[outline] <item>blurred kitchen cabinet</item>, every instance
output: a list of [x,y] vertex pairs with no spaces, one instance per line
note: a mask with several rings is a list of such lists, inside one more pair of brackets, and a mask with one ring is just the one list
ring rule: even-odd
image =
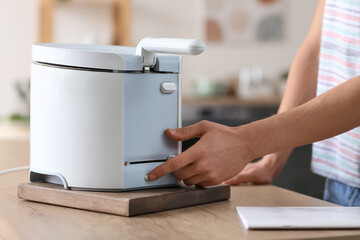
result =
[[53,38],[54,14],[55,9],[56,11],[56,6],[59,2],[69,4],[98,5],[102,5],[107,4],[112,7],[113,31],[113,37],[112,37],[114,45],[121,45],[130,46],[131,44],[130,28],[131,18],[131,0],[66,0],[39,0],[39,13],[40,27],[39,42],[52,42]]

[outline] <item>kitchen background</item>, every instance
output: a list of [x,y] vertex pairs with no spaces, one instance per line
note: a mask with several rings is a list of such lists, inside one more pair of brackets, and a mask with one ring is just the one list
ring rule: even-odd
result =
[[[0,13],[0,151],[20,151],[16,146],[12,149],[1,149],[1,141],[22,141],[24,156],[28,155],[29,132],[28,128],[29,116],[29,78],[31,55],[31,44],[41,41],[49,41],[67,43],[108,44],[121,44],[135,46],[143,37],[159,37],[197,38],[203,40],[207,47],[205,52],[198,56],[184,56],[183,61],[183,124],[188,125],[204,119],[234,126],[246,123],[275,114],[280,101],[289,67],[298,48],[306,35],[316,8],[317,0],[184,0],[178,1],[170,0],[17,0],[2,0]],[[311,146],[303,146],[295,150],[284,170],[275,180],[274,184],[317,197],[322,197],[323,179],[312,174],[309,169]],[[185,142],[184,148],[194,144],[195,140]],[[6,156],[0,153],[0,161],[7,161],[1,158]]]

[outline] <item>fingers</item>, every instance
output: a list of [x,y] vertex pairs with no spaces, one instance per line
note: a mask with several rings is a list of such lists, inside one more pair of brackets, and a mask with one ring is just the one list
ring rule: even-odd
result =
[[171,138],[177,141],[183,141],[196,137],[201,137],[206,132],[207,128],[210,123],[206,121],[202,121],[197,123],[186,127],[175,129],[168,129],[166,130],[166,134]]
[[148,174],[148,178],[150,181],[154,181],[169,173],[174,172],[186,166],[192,162],[192,157],[190,151],[186,151],[181,154],[177,156],[166,161],[166,162],[155,168]]
[[234,177],[224,182],[224,184],[233,185],[237,185],[241,183],[252,182],[254,181],[254,176],[255,175],[244,172],[245,173],[241,173]]
[[201,182],[195,185],[198,187],[203,187],[215,185],[213,183],[208,181],[203,181],[205,182]]
[[194,176],[193,176],[184,180],[183,181],[185,185],[189,186],[193,185],[198,184],[204,181],[203,177],[200,175],[196,175]]
[[202,169],[201,164],[198,163],[200,162],[194,162],[190,164],[179,170],[175,172],[174,171],[174,176],[179,180],[183,180],[191,177],[195,175],[204,173],[205,171],[205,169]]
[[177,180],[183,180],[191,177],[197,173],[194,174],[195,171],[193,170],[194,168],[194,164],[190,164],[181,169],[175,172],[174,171],[174,176],[175,176]]
[[[150,172],[147,177],[150,181],[154,181],[169,173],[178,171],[191,163],[202,156],[204,151],[196,144],[181,154],[167,161],[161,165],[157,167]],[[179,141],[183,141],[192,138],[197,137],[201,137],[210,129],[213,124],[207,121],[202,121],[187,127],[176,129],[167,129],[166,134],[173,139]],[[185,177],[190,177],[198,173],[192,168],[188,168],[185,172]]]

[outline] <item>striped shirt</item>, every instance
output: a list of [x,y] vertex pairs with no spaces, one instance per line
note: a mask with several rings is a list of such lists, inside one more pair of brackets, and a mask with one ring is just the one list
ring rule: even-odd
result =
[[[360,0],[326,0],[323,19],[319,68],[318,75],[317,96],[336,86],[360,74]],[[312,171],[318,174],[341,182],[354,187],[360,188],[360,126],[340,135],[313,144]],[[360,111],[360,109],[354,109],[354,111]]]

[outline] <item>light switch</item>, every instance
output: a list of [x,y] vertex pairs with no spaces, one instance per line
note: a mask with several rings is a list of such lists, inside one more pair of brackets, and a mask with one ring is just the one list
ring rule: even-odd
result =
[[160,89],[162,93],[166,94],[170,94],[176,91],[177,89],[177,87],[175,83],[173,82],[163,82],[161,85]]

